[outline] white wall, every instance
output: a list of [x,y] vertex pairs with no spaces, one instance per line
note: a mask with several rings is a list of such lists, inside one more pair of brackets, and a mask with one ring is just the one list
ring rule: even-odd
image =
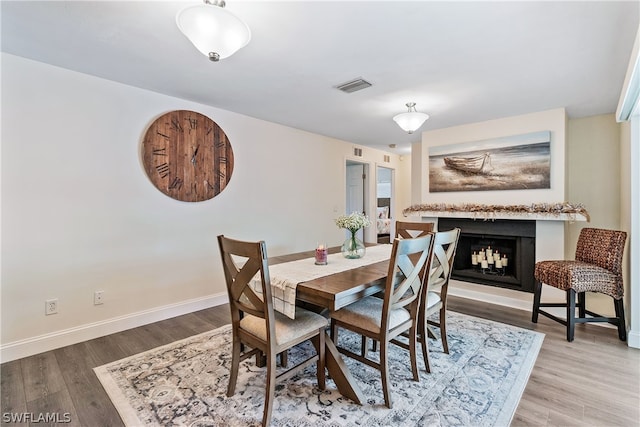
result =
[[[564,108],[475,123],[423,132],[420,168],[421,199],[421,203],[467,203],[490,204],[525,204],[539,202],[561,202],[565,200],[565,183],[564,170],[565,158],[566,116]],[[429,147],[439,146],[478,141],[507,136],[517,135],[544,130],[551,130],[551,189],[536,189],[524,191],[514,190],[429,193],[429,173],[428,169]]]
[[[569,120],[567,136],[567,156],[570,160],[567,165],[567,196],[570,200],[584,203],[588,210],[591,218],[589,223],[575,223],[567,225],[565,256],[569,259],[574,259],[575,249],[580,231],[584,227],[594,227],[630,231],[621,224],[621,208],[623,208],[623,195],[621,177],[624,165],[621,149],[622,145],[620,124],[617,123],[613,114],[607,114]],[[589,309],[603,315],[615,315],[614,307],[611,297],[603,294],[588,293],[586,302]],[[628,271],[625,267],[625,293],[629,293]],[[625,261],[628,257],[628,251],[625,251]]]
[[[310,249],[320,240],[336,246],[343,242],[343,233],[332,220],[345,209],[345,161],[353,156],[353,144],[47,65],[2,53],[2,232],[1,337],[3,361],[161,318],[224,301],[226,294],[215,236],[222,233],[239,239],[266,240],[270,256]],[[146,177],[140,159],[140,143],[148,125],[163,112],[180,109],[192,109],[211,117],[226,133],[234,150],[235,166],[232,179],[224,191],[214,199],[199,203],[177,202],[158,191]],[[399,206],[409,199],[410,177],[402,170],[410,164],[391,153],[391,162],[383,165],[397,170],[396,183]],[[363,161],[382,165],[384,152],[363,147]],[[59,314],[44,316],[45,299],[58,298]],[[104,290],[104,305],[93,306],[93,291]]]

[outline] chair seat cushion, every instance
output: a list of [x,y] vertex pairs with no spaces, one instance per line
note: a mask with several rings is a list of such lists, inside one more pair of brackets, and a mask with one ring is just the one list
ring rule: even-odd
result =
[[536,280],[562,290],[574,289],[577,293],[586,292],[597,292],[606,294],[611,296],[615,299],[620,299],[623,295],[623,290],[622,277],[613,273],[608,270],[595,265],[580,261],[558,260],[560,261],[542,261],[535,264],[534,276]]
[[[274,310],[275,320],[276,345],[285,345],[298,339],[312,332],[328,326],[328,319],[316,313],[297,307],[296,308],[294,320]],[[266,324],[264,319],[248,314],[240,321],[240,328],[265,341],[267,340],[266,331]]]
[[[381,329],[383,303],[383,299],[370,296],[360,300],[341,309],[331,314],[334,319],[338,320],[346,324],[352,325],[374,333],[380,333]],[[410,312],[403,308],[391,310],[389,320],[389,330],[397,326],[410,319]]]

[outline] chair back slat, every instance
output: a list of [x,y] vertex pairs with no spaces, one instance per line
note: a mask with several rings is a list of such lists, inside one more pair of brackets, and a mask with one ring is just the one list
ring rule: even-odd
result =
[[396,227],[396,237],[399,238],[410,239],[408,238],[422,237],[433,231],[434,223],[430,222],[410,222],[396,221],[395,225]]
[[417,310],[424,281],[424,276],[419,273],[429,267],[434,243],[433,232],[418,238],[394,239],[393,244],[384,296],[382,323],[382,328],[388,329],[390,312],[395,309],[402,308],[408,308],[413,318],[417,315]]
[[453,265],[460,232],[460,228],[455,228],[451,230],[436,232],[434,240],[433,259],[429,276],[428,290],[433,290],[438,287],[448,284],[453,270]]
[[627,233],[623,231],[592,228],[582,228],[577,242],[575,259],[584,262],[595,265],[608,270],[617,275],[622,276],[622,265],[624,249]]

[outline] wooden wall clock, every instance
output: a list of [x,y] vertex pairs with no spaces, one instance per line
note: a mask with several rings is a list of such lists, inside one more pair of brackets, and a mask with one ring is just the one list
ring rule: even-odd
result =
[[234,161],[232,148],[223,130],[210,118],[197,112],[185,110],[176,110],[164,114],[154,121],[147,130],[142,145],[142,160],[147,175],[156,188],[173,199],[189,202],[197,202],[211,199],[223,191],[229,182],[233,173]]

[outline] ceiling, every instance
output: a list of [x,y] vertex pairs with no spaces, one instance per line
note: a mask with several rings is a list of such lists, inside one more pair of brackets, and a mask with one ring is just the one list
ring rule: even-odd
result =
[[[227,9],[246,21],[252,32],[252,41],[233,56],[215,63],[198,52],[176,27],[175,16],[180,9],[199,1],[21,1],[1,3],[1,51],[323,135],[392,152],[407,153],[411,143],[420,141],[421,131],[564,107],[572,118],[615,112],[639,22],[639,3],[635,1],[438,2],[430,1],[257,1],[227,0]],[[431,116],[419,131],[409,136],[392,121],[393,116],[406,110],[405,103],[416,102],[417,110]],[[373,84],[370,88],[347,95],[334,87],[360,76]]]

